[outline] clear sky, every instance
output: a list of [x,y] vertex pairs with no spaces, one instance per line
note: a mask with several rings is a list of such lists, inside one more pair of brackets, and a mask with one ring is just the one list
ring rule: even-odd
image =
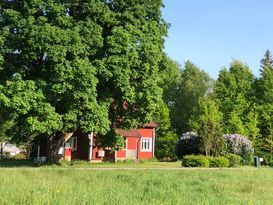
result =
[[270,49],[273,53],[273,0],[163,0],[165,6],[162,10],[165,20],[171,24],[165,46],[165,51],[172,59],[178,61],[182,66],[186,60],[190,60],[200,68],[204,70],[216,79],[218,75],[219,70],[226,66],[227,68],[233,59],[237,59],[247,64],[257,77],[259,73],[260,60],[263,56],[266,49]]

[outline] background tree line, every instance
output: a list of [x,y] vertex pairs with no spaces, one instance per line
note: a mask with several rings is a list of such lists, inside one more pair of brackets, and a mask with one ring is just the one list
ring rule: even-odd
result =
[[[159,147],[163,146],[165,140],[170,139],[174,141],[181,137],[183,133],[191,131],[197,132],[202,137],[204,148],[204,153],[210,155],[216,155],[221,149],[223,142],[222,134],[238,134],[244,136],[252,142],[256,153],[272,153],[272,137],[273,115],[272,111],[273,103],[273,60],[270,52],[268,49],[261,61],[260,73],[259,77],[255,77],[248,66],[237,60],[232,61],[228,68],[223,68],[219,73],[218,80],[213,80],[208,74],[201,70],[190,61],[185,62],[183,68],[166,56],[165,61],[161,64],[162,86],[164,90],[163,97],[165,103],[169,110],[170,128],[173,132],[171,138],[169,135],[166,137],[162,135],[158,141]],[[173,143],[173,154],[177,146]],[[213,150],[207,148],[216,146]]]

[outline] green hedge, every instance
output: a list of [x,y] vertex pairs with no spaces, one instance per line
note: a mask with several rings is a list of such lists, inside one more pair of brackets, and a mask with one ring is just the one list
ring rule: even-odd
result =
[[230,154],[232,153],[225,155],[225,156],[229,161],[229,166],[232,167],[236,167],[241,165],[242,163],[242,157],[238,155],[234,154]]
[[212,167],[229,167],[229,160],[225,157],[210,157],[209,160],[209,166]]
[[[230,156],[228,155],[229,158],[223,156],[219,157],[212,157],[200,155],[188,155],[183,157],[182,162],[182,166],[187,167],[225,167],[234,166],[238,164],[238,166],[241,159],[242,158],[238,158],[238,156],[233,154]],[[230,163],[230,159],[232,163],[231,165]],[[239,159],[239,161],[237,160]]]
[[182,166],[187,167],[209,167],[209,161],[208,157],[201,155],[186,155],[188,156],[184,156],[182,160]]

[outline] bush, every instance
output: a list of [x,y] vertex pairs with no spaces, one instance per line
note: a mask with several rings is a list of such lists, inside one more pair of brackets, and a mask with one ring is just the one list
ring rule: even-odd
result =
[[209,163],[210,167],[229,167],[229,160],[225,157],[221,156],[223,157],[210,157],[209,159]]
[[182,165],[182,166],[187,167],[209,167],[209,161],[208,157],[201,155],[188,155],[184,157],[183,156]]
[[167,131],[169,132],[163,133],[165,134],[161,133],[161,135],[157,135],[158,137],[155,143],[156,143],[156,147],[155,154],[157,158],[161,160],[164,159],[176,159],[176,147],[178,139],[178,136],[173,132]]
[[247,163],[251,162],[251,154],[253,154],[254,150],[252,145],[250,141],[245,137],[241,135],[235,134],[225,134],[224,136],[227,152],[230,153],[236,154],[241,156]]
[[242,157],[238,155],[230,153],[224,156],[229,160],[229,166],[232,167],[236,167],[240,165],[241,165],[242,159]]
[[254,154],[253,153],[249,153],[249,154],[243,156],[242,159],[242,164],[245,165],[249,165],[250,166],[254,164]]
[[177,148],[176,152],[179,159],[183,158],[183,156],[196,154],[200,154],[200,140],[196,132],[185,132],[180,138],[180,139],[177,144]]
[[269,161],[268,164],[270,167],[273,167],[273,160],[271,161]]

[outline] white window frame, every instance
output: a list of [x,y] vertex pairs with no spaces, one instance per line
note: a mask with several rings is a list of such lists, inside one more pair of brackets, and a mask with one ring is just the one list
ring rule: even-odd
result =
[[141,152],[151,152],[152,150],[152,146],[153,146],[152,142],[152,138],[144,137],[142,139],[141,137],[141,142],[140,144],[141,148]]
[[77,149],[77,145],[78,141],[77,143],[77,137],[72,137],[71,140],[71,147],[75,152]]
[[73,137],[72,137],[66,142],[65,143],[65,148],[70,148],[74,151],[78,150],[77,149],[77,145],[78,141],[77,143],[77,137],[75,136]]

